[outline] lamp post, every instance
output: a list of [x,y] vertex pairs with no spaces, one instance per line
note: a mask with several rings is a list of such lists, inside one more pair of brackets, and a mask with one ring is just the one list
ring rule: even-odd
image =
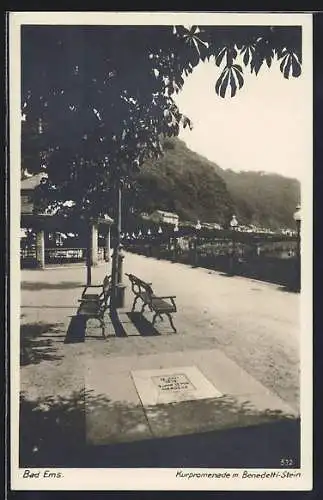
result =
[[[109,263],[109,268],[110,266],[110,249],[111,243],[110,230],[110,226],[109,226],[105,236],[105,245],[104,249],[105,257],[105,261]],[[104,214],[104,219],[107,220],[109,219],[109,215],[108,214]],[[121,240],[122,238],[122,233],[120,236]]]
[[177,234],[179,230],[178,223],[176,223],[174,227],[173,247],[173,259],[174,263],[176,261],[177,249]]
[[121,238],[121,230],[122,186],[122,182],[120,178],[117,178],[115,182],[116,204],[116,238],[114,250],[112,257],[111,282],[112,288],[110,307],[110,313],[115,316],[116,312],[116,308],[124,307],[125,291],[126,286],[123,283],[123,262],[124,256],[122,251]]
[[198,231],[200,231],[202,226],[201,225],[199,219],[195,227],[196,233],[194,237],[194,267],[197,267],[198,265]]
[[238,222],[236,217],[234,214],[230,222],[230,226],[232,233],[232,255],[230,259],[230,274],[234,276],[235,270],[236,248],[235,233],[236,227],[238,226]]
[[297,240],[296,261],[296,291],[300,292],[301,284],[301,205],[299,205],[301,204],[297,205],[296,210],[293,216],[294,219],[296,223],[297,233]]
[[[157,245],[156,249],[158,253],[157,254],[157,259],[160,259],[161,254],[162,256],[161,245],[161,238],[159,239],[158,237],[157,243],[158,247]],[[159,226],[158,231],[157,230],[158,235],[162,235],[163,231],[161,226]]]
[[148,240],[148,256],[151,257],[152,257],[152,243],[150,238],[151,234],[151,230],[149,227],[147,232]]

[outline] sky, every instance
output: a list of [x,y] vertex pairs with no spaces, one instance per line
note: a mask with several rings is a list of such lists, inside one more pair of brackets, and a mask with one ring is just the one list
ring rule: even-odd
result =
[[181,132],[179,137],[184,140],[189,148],[215,162],[222,168],[236,171],[249,170],[276,173],[301,180],[308,163],[308,136],[305,132],[306,118],[310,104],[307,98],[308,92],[305,77],[285,79],[280,71],[278,62],[274,61],[270,69],[264,64],[257,76],[250,74],[250,70],[244,70],[245,78],[244,85],[233,98],[229,97],[221,98],[215,94],[215,83],[222,70],[211,61],[204,63],[200,63],[186,79],[183,88],[176,100],[182,112],[192,119],[194,127],[192,131],[187,128]]

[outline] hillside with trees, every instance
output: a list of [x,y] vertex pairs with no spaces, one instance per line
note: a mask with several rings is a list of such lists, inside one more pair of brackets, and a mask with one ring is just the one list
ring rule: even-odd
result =
[[287,178],[278,174],[272,174],[261,172],[246,171],[237,173],[230,170],[222,170],[222,172],[218,171],[221,176],[225,181],[236,207],[236,212],[240,221],[274,229],[283,228],[293,228],[295,224],[293,219],[293,215],[297,205],[300,201],[300,184],[297,179]]
[[237,215],[239,222],[245,224],[253,224],[276,229],[282,227],[293,227],[293,214],[300,197],[300,185],[296,179],[290,179],[277,174],[269,174],[261,172],[234,172],[230,170],[224,170],[214,163],[187,148],[184,142],[176,138],[169,138],[164,141],[164,155],[159,159],[146,162],[137,178],[138,183],[136,208],[146,212],[150,212],[157,208],[176,212],[183,220],[202,220],[206,222],[217,222],[221,224],[226,224],[233,213]]
[[162,209],[176,212],[182,220],[195,220],[199,219],[207,222],[217,221],[223,224],[230,219],[233,208],[233,202],[224,181],[216,172],[211,163],[189,150],[183,142],[177,139],[167,138],[163,145],[165,154],[157,160],[150,160],[144,164],[138,176],[139,195],[138,199],[141,211],[150,212],[156,209]]

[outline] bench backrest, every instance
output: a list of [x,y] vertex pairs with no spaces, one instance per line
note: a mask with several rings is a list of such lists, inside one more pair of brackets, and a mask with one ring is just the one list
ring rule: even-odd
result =
[[148,283],[144,281],[132,274],[128,274],[129,279],[131,283],[133,294],[137,295],[144,292],[150,295],[153,295],[153,291],[151,285],[151,283]]
[[111,276],[109,275],[104,278],[102,285],[103,293],[103,297],[101,296],[102,297],[101,302],[103,301],[103,303],[107,303],[109,296],[110,298],[112,286],[111,280]]
[[106,293],[111,287],[111,277],[109,274],[107,277],[106,275],[103,281],[103,285],[102,283],[104,293]]

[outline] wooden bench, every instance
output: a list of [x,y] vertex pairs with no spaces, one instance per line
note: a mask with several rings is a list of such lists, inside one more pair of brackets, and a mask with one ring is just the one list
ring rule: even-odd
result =
[[[81,299],[79,299],[80,304],[77,311],[77,315],[85,317],[87,322],[88,319],[97,319],[100,323],[102,331],[102,336],[105,337],[105,329],[104,316],[105,312],[109,307],[110,303],[111,289],[111,281],[110,276],[106,276],[102,284],[103,285],[92,285],[86,286],[83,291]],[[102,288],[101,293],[88,293],[89,288]]]
[[[84,291],[83,289],[81,301],[88,300],[100,300],[98,301],[104,300],[107,309],[108,307],[108,300],[110,296],[108,292],[111,286],[111,276],[107,275],[104,279],[102,284],[98,285],[89,285],[85,286]],[[101,289],[101,291],[96,293],[93,293],[91,289]]]
[[143,303],[141,309],[141,313],[143,313],[146,306],[148,306],[150,310],[155,313],[152,322],[153,326],[158,316],[163,321],[162,314],[166,315],[169,319],[172,328],[176,333],[176,329],[173,323],[171,314],[177,312],[175,301],[176,296],[159,296],[155,295],[152,288],[152,284],[144,281],[132,274],[125,274],[128,276],[131,283],[131,288],[135,296],[132,308],[132,312],[134,311],[138,300],[141,299]]

